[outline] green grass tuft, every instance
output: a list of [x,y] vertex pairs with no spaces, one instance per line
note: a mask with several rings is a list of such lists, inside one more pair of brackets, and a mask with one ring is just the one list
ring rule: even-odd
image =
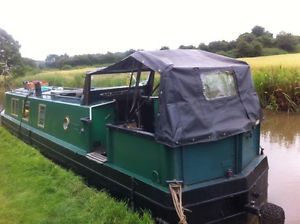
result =
[[21,223],[43,223],[47,224],[54,223],[70,223],[74,224],[79,223],[94,223],[105,224],[122,223],[135,224],[142,223],[154,223],[149,214],[145,213],[142,217],[127,208],[126,203],[122,202],[118,202],[109,196],[104,192],[87,187],[81,178],[55,164],[49,160],[45,158],[35,149],[18,140],[10,134],[2,127],[0,127],[0,224]]

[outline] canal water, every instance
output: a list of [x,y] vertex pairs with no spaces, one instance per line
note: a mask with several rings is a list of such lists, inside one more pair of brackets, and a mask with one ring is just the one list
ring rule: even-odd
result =
[[286,224],[300,224],[300,154],[300,115],[294,114],[265,112],[265,120],[262,124],[261,139],[261,146],[265,149],[265,153],[268,157],[269,161],[269,201],[279,205],[284,208],[286,215]]
[[[294,114],[264,112],[265,119],[262,123],[261,136],[261,145],[264,149],[265,154],[268,156],[270,169],[269,170],[269,202],[277,204],[284,208],[286,215],[286,224],[300,224],[300,214],[299,210],[300,206],[300,115]],[[0,110],[3,103],[3,89],[0,88]]]

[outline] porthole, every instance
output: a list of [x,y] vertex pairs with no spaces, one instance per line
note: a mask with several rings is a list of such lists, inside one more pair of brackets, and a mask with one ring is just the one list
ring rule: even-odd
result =
[[68,129],[70,123],[70,119],[67,115],[64,119],[63,125],[63,129],[66,130]]

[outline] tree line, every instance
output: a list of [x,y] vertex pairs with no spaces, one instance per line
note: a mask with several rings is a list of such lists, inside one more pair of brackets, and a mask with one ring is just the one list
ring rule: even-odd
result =
[[223,55],[235,58],[244,57],[251,57],[271,55],[298,52],[300,52],[300,37],[292,34],[281,31],[276,37],[270,32],[265,30],[265,28],[260,26],[255,26],[251,31],[241,34],[236,40],[228,41],[223,40],[219,41],[213,41],[208,44],[202,43],[197,47],[190,45],[186,46],[182,45],[178,48],[185,49],[199,49]]
[[[86,54],[71,56],[65,54],[61,55],[53,54],[49,54],[44,61],[38,62],[28,58],[22,58],[19,50],[21,46],[13,37],[4,30],[0,28],[0,75],[9,68],[15,76],[21,76],[28,72],[31,73],[37,69],[42,68],[52,68],[67,69],[78,66],[96,66],[110,64],[118,61],[135,52],[133,49],[123,52],[108,52],[104,54]],[[282,54],[294,52],[300,52],[300,36],[294,35],[290,33],[282,32],[275,36],[263,27],[259,26],[255,26],[251,31],[239,35],[236,40],[228,41],[223,40],[213,41],[207,44],[201,42],[198,46],[188,45],[180,45],[178,49],[199,49],[227,56],[235,58],[244,57],[252,57],[266,55]],[[170,47],[164,46],[159,49],[162,50],[168,50]]]
[[123,52],[115,52],[117,53],[108,52],[105,54],[86,54],[71,56],[66,55],[68,54],[60,55],[52,54],[48,55],[46,59],[45,60],[45,66],[49,68],[54,68],[67,69],[78,66],[87,66],[102,65],[111,64],[119,61],[131,54],[135,52],[135,50],[131,49],[130,50]]
[[[300,51],[300,36],[292,35],[291,33],[281,32],[275,37],[271,32],[265,30],[265,28],[260,26],[255,26],[251,31],[241,34],[236,40],[228,41],[223,40],[219,41],[213,41],[208,44],[200,43],[198,47],[191,45],[180,45],[178,49],[199,49],[235,58],[244,57],[253,57],[265,55],[269,55],[282,54]],[[47,57],[45,61],[47,67],[64,68],[79,66],[103,64],[110,64],[118,61],[134,52],[132,49],[130,51],[113,53],[109,52],[105,54],[91,54],[77,55],[71,57],[65,54],[63,55],[58,55],[52,54]],[[162,46],[159,50],[169,50],[168,46]]]

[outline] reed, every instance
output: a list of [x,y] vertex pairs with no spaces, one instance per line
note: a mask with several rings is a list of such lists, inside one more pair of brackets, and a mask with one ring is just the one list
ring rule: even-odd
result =
[[63,70],[45,71],[40,73],[17,78],[12,80],[13,87],[17,87],[22,86],[23,81],[31,80],[43,80],[48,81],[50,85],[57,86],[79,87],[82,87],[84,80],[84,76],[87,71],[95,69],[96,68],[82,68],[78,69],[68,70]]
[[254,83],[257,92],[260,99],[261,104],[263,108],[269,109],[275,111],[300,111],[300,53],[297,54],[291,54],[271,56],[251,58],[244,58],[240,59],[243,60],[250,64],[252,71]]
[[265,108],[277,111],[297,111],[300,104],[300,68],[290,67],[291,68],[275,67],[263,67],[259,68],[253,69],[253,78],[256,89],[262,105]]

